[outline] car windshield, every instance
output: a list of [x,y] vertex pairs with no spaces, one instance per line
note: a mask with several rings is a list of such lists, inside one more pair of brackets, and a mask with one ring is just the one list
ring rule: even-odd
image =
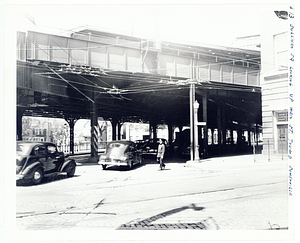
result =
[[108,150],[109,151],[116,150],[125,151],[126,147],[127,149],[127,144],[121,143],[111,143],[110,145],[109,143]]
[[29,154],[30,152],[31,145],[29,144],[17,144],[17,154],[24,155]]

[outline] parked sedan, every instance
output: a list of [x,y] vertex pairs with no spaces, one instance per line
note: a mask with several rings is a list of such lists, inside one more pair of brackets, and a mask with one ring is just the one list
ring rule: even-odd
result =
[[143,160],[142,153],[141,151],[137,149],[137,145],[134,142],[130,141],[120,140],[122,141],[113,141],[108,144],[105,153],[101,155],[98,164],[101,164],[103,169],[105,170],[108,166],[127,166],[131,169],[134,164],[142,164]]
[[73,177],[75,173],[76,168],[76,164],[74,160],[66,157],[62,152],[58,152],[56,145],[52,143],[48,142],[38,142],[18,141],[17,144],[16,171],[16,181],[29,179],[32,184],[39,184],[42,180],[45,177],[63,173],[67,175],[67,177]]
[[135,140],[135,143],[137,147],[137,149],[141,149],[141,151],[147,142],[147,140]]
[[157,138],[155,139],[148,139],[144,145],[143,144],[143,149],[145,153],[155,153],[155,154],[157,153],[157,149],[159,144],[159,140],[163,140],[162,141],[166,148],[166,152],[168,152],[169,147],[168,142],[166,139],[162,138]]

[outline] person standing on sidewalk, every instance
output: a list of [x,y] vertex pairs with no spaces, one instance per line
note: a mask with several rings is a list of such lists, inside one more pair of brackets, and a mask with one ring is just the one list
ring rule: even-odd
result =
[[157,162],[158,160],[160,164],[160,168],[161,170],[165,168],[165,163],[164,165],[163,160],[165,152],[165,145],[163,143],[162,139],[159,139],[159,143],[157,151]]

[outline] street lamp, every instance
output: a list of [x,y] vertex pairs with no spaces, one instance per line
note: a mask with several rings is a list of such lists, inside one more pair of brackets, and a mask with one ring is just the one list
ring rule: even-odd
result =
[[63,152],[68,152],[67,145],[68,130],[68,126],[65,122],[64,127],[64,143],[65,151]]
[[186,81],[188,82],[186,83],[190,84],[190,140],[191,144],[190,157],[191,155],[190,161],[193,162],[193,161],[197,162],[200,160],[199,156],[198,129],[198,125],[201,126],[205,126],[207,122],[198,122],[198,114],[199,104],[197,100],[195,100],[195,85],[199,82],[195,79],[191,79]]

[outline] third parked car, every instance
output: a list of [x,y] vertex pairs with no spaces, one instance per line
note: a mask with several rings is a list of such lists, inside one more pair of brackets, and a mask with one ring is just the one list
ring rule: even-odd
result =
[[146,153],[155,153],[155,154],[157,153],[157,149],[159,144],[159,140],[161,139],[163,142],[163,143],[166,147],[166,152],[168,152],[169,144],[168,146],[168,141],[166,139],[160,138],[155,138],[157,139],[148,139],[144,145],[143,146],[143,151]]

